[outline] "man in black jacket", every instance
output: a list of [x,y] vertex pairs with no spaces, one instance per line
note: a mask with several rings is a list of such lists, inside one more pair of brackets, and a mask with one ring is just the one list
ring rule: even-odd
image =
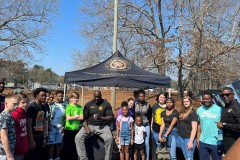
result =
[[223,150],[226,155],[227,152],[238,138],[240,137],[240,105],[236,99],[234,99],[234,96],[233,89],[229,87],[225,87],[222,89],[221,96],[225,104],[225,108],[223,110],[221,117],[221,122],[219,122],[217,123],[218,127],[222,129],[223,131]]

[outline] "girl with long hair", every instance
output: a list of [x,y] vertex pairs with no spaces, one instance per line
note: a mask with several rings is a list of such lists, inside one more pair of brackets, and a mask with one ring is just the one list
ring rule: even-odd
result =
[[178,134],[177,142],[180,146],[184,155],[185,159],[189,160],[193,160],[194,152],[194,151],[196,147],[196,140],[195,140],[197,129],[198,119],[196,111],[193,109],[191,97],[187,96],[183,98],[183,106],[181,106],[179,119],[177,124]]

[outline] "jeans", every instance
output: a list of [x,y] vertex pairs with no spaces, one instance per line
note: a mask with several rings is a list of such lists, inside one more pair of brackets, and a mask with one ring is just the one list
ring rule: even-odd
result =
[[145,126],[146,131],[145,144],[145,159],[148,160],[149,160],[150,151],[150,147],[149,143],[150,139],[150,128],[149,124]]
[[190,139],[188,138],[183,138],[180,136],[178,136],[177,139],[177,143],[180,147],[183,153],[186,160],[193,160],[195,148],[196,148],[196,140],[194,140],[193,145],[193,149],[189,150],[188,151],[187,145]]
[[211,157],[211,159],[214,160],[222,160],[222,146],[220,145],[212,145],[204,143],[200,141],[199,150],[199,154],[200,160],[210,160],[210,155]]
[[160,147],[159,138],[159,132],[154,132],[156,131],[152,130],[152,135],[155,141],[155,143],[158,148]]
[[[169,152],[171,159],[172,160],[177,160],[176,152],[177,144],[177,136],[178,138],[177,129],[175,128],[173,128],[171,132],[168,136],[167,141],[167,145],[169,148]],[[162,135],[164,135],[166,132],[168,128],[165,128],[165,129]]]
[[119,135],[120,133],[120,144],[123,145],[130,145],[131,135],[130,127],[129,124],[130,124],[129,119],[131,118],[128,118],[128,121],[124,122],[126,121],[121,121],[121,125],[120,125],[121,127]]

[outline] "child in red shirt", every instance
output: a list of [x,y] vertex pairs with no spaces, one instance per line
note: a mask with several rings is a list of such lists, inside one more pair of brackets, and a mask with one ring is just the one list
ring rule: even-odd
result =
[[14,119],[15,125],[16,136],[16,140],[14,156],[15,159],[22,160],[24,159],[24,156],[29,149],[29,140],[27,136],[26,118],[26,107],[28,103],[28,99],[27,95],[23,94],[24,93],[20,93],[18,94],[20,101],[19,100],[19,105],[17,109],[17,110],[11,113]]

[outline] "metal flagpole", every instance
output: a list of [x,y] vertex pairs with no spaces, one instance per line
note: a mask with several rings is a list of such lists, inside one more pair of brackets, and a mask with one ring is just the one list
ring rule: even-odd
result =
[[[117,50],[117,42],[118,26],[118,0],[115,0],[114,9],[114,29],[113,44],[113,55]],[[115,87],[111,87],[111,103],[115,111],[116,107],[116,87],[114,86]]]

